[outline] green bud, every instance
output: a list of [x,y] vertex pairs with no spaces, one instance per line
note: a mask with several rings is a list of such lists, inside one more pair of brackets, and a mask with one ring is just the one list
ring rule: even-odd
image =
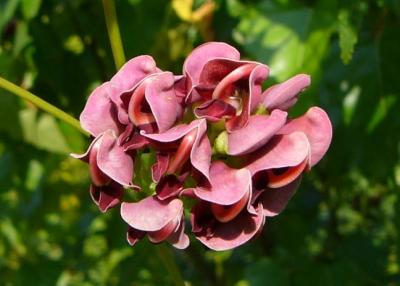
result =
[[228,152],[228,135],[226,131],[222,131],[217,137],[214,142],[213,151],[213,153],[218,154],[227,154]]

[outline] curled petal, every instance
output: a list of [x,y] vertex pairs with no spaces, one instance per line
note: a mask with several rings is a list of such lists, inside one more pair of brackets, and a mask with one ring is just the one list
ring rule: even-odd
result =
[[[235,76],[237,80],[244,77],[248,78],[251,71],[254,66],[259,64],[254,62],[223,58],[216,58],[208,61],[204,66],[201,72],[198,86],[196,86],[196,89],[200,89],[200,91],[206,91],[208,90],[214,93],[214,98],[217,98],[221,96],[219,93],[225,89],[229,83],[235,82]],[[219,91],[213,91],[219,85]]]
[[290,183],[300,176],[303,172],[303,171],[307,170],[307,167],[309,163],[307,159],[306,158],[303,162],[296,166],[277,169],[267,170],[266,172],[268,183],[267,181],[267,186],[271,188],[280,188]]
[[146,99],[151,109],[152,113],[155,118],[158,128],[158,132],[164,132],[170,128],[175,122],[177,118],[180,106],[175,95],[174,88],[174,77],[172,73],[168,72],[164,72],[156,75],[148,86],[146,90]]
[[151,56],[146,55],[142,55],[133,58],[124,64],[121,68],[113,77],[110,81],[112,87],[116,89],[120,92],[127,90],[132,88],[144,78],[148,75],[157,72],[156,64],[154,60]]
[[277,109],[286,110],[293,106],[297,101],[297,96],[306,88],[310,85],[311,81],[310,76],[305,74],[299,74],[282,83],[274,85],[267,89],[262,95],[264,99],[264,103],[265,107],[269,110]]
[[250,171],[253,177],[253,184],[262,188],[266,185],[272,188],[278,188],[290,183],[300,176],[303,171],[306,170],[309,164],[310,156],[310,148],[308,140],[305,134],[301,132],[296,132],[286,135],[277,135],[272,138],[265,147],[250,155],[248,165],[246,166]]
[[124,186],[133,187],[132,180],[134,171],[133,160],[129,154],[125,152],[123,147],[117,144],[117,139],[113,131],[106,131],[102,136],[100,146],[98,150],[97,157],[97,163],[100,170],[110,178]]
[[103,136],[101,133],[101,135],[95,138],[91,143],[87,150],[84,154],[72,154],[70,155],[74,158],[79,159],[89,164],[89,170],[92,182],[97,186],[101,186],[105,185],[109,183],[111,179],[99,169],[97,159],[98,151],[101,145],[101,144]]
[[235,131],[228,133],[228,154],[233,156],[247,154],[252,152],[256,150],[267,143],[283,126],[286,123],[287,113],[279,110],[274,110],[269,116],[259,115],[255,115],[250,117],[247,125],[244,127]]
[[92,199],[102,212],[106,212],[111,208],[119,204],[122,198],[123,194],[123,187],[115,182],[113,182],[108,185],[98,187],[92,184],[90,187],[90,194]]
[[197,117],[200,118],[204,118],[212,122],[216,122],[226,116],[227,117],[231,117],[236,115],[236,109],[231,105],[223,101],[219,100],[210,100],[205,102],[199,106],[195,108],[194,112]]
[[292,182],[282,187],[278,188],[268,188],[264,191],[261,192],[256,201],[261,204],[263,208],[263,212],[264,216],[271,217],[275,216],[281,213],[285,208],[289,201],[292,197],[300,184],[301,180],[301,176]]
[[109,84],[110,83],[106,82],[94,90],[89,97],[83,110],[80,116],[80,121],[83,129],[87,131],[92,135],[96,137],[102,133],[109,129],[114,130],[117,134],[122,129],[121,125],[118,120],[117,113],[117,108],[115,104],[110,100],[109,93]]
[[135,150],[140,149],[148,145],[149,143],[150,142],[146,138],[141,135],[137,133],[134,134],[133,133],[127,142],[123,144],[123,150],[126,152],[130,150]]
[[177,230],[173,233],[171,235],[167,240],[170,244],[171,243],[175,248],[180,249],[184,249],[188,247],[190,243],[189,237],[184,233],[184,228],[185,224],[184,217],[182,216],[180,225],[179,226]]
[[328,116],[325,111],[318,107],[311,107],[307,112],[307,113],[300,117],[292,120],[283,127],[278,133],[284,134],[288,134],[292,132],[300,131],[304,133],[307,137],[309,141],[311,150],[311,156],[310,163],[311,167],[315,165],[320,161],[327,151],[330,145],[332,138],[332,126]]
[[181,217],[177,217],[169,222],[161,229],[157,231],[149,232],[147,233],[148,235],[149,240],[153,243],[159,243],[165,240],[169,237],[170,237],[172,233],[176,231],[179,226],[181,221]]
[[145,137],[158,143],[159,144],[168,144],[179,140],[195,130],[195,135],[194,142],[192,142],[192,146],[189,157],[192,165],[198,171],[209,180],[209,168],[211,160],[211,148],[209,140],[206,134],[207,125],[205,119],[192,121],[189,125],[182,124],[174,127],[163,133],[148,134],[142,131],[141,134]]
[[152,180],[157,183],[159,182],[161,178],[166,172],[168,167],[169,159],[170,159],[168,154],[158,153],[157,152],[156,158],[157,158],[156,162],[151,168],[152,176]]
[[185,173],[179,176],[172,175],[168,175],[162,178],[161,179],[156,188],[157,196],[159,199],[164,200],[169,198],[178,196],[183,190],[184,184],[184,182],[188,175],[188,172]]
[[309,145],[308,140],[304,133],[300,132],[294,132],[294,133],[283,135],[277,135],[272,138],[265,147],[261,149],[257,152],[250,155],[250,160],[247,166],[251,173],[253,175],[262,170],[292,167],[297,166],[309,157]]
[[[209,42],[201,45],[192,51],[185,61],[183,67],[183,72],[187,79],[187,88],[189,94],[193,92],[192,88],[199,84],[200,76],[204,66],[209,61],[216,58],[225,58],[235,60],[240,60],[240,53],[233,47],[225,43],[221,42]],[[194,94],[189,97],[187,101],[193,102],[197,100],[199,96],[195,91]]]
[[205,213],[207,210],[203,203],[198,203],[192,210],[191,214],[192,230],[195,234],[197,239],[209,248],[218,251],[232,249],[241,245],[247,242],[259,232],[265,223],[262,206],[258,205],[256,215],[251,214],[246,211],[242,211],[236,218],[225,223],[210,219],[209,214]]
[[249,206],[250,190],[249,188],[249,191],[237,202],[233,204],[228,206],[224,205],[211,204],[211,210],[217,220],[221,222],[226,222],[230,221],[236,217],[246,206]]
[[251,187],[251,173],[246,169],[235,169],[231,168],[221,161],[214,161],[210,168],[210,178],[211,188],[198,187],[194,189],[195,195],[202,200],[221,205],[231,205],[236,203],[244,197],[246,193],[248,193]]
[[183,203],[178,198],[170,201],[162,201],[153,196],[152,196],[135,203],[122,203],[121,208],[121,217],[131,227],[141,231],[152,232],[161,230],[169,223],[182,216],[183,208]]
[[268,76],[269,70],[267,66],[260,64],[254,67],[250,74],[248,82],[248,94],[242,98],[241,108],[240,115],[233,117],[226,122],[226,127],[229,132],[239,129],[245,126],[248,122],[251,112],[258,106],[261,101],[262,83]]
[[[124,102],[128,101],[128,114],[131,121],[136,126],[150,125],[155,122],[159,132],[163,132],[169,129],[175,122],[178,116],[182,111],[175,94],[174,85],[175,79],[171,72],[163,72],[150,75],[142,81],[131,91],[126,92],[120,96]],[[148,109],[144,111],[143,109]]]
[[147,76],[154,73],[158,71],[156,64],[154,60],[151,56],[143,55],[133,58],[123,65],[110,81],[110,96],[111,100],[115,103],[118,108],[118,117],[121,123],[125,124],[129,123],[127,111],[123,107],[123,103],[120,97],[122,93],[132,89],[142,80]]
[[138,230],[135,229],[131,227],[128,227],[127,236],[127,240],[130,245],[133,246],[140,240],[145,236],[146,232],[145,232]]
[[183,69],[184,73],[190,78],[192,84],[195,85],[199,82],[200,75],[202,71],[205,64],[209,61],[216,58],[223,58],[236,60],[240,60],[240,53],[233,47],[225,43],[221,42],[210,42],[201,45],[194,49],[184,62]]

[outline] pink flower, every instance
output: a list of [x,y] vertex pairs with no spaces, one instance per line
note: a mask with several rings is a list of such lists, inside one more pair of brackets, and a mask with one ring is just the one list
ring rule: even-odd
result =
[[301,117],[290,119],[287,112],[297,101],[299,94],[311,83],[309,75],[299,74],[282,83],[274,85],[263,91],[262,86],[269,73],[269,68],[262,63],[241,60],[238,50],[224,43],[212,42],[197,47],[184,62],[183,75],[174,75],[170,72],[159,70],[151,56],[140,56],[129,61],[110,81],[103,84],[91,94],[80,118],[82,125],[94,138],[86,153],[73,156],[88,163],[92,182],[89,193],[102,212],[120,204],[125,187],[140,191],[140,186],[134,185],[134,163],[136,154],[142,150],[155,154],[155,161],[149,169],[156,191],[135,202],[122,202],[120,212],[122,219],[128,226],[127,239],[132,246],[146,236],[152,243],[168,242],[180,250],[189,246],[189,239],[185,232],[185,208],[182,197],[189,197],[193,203],[190,213],[191,230],[197,239],[211,249],[218,250],[232,249],[248,242],[261,232],[266,220],[282,212],[299,186],[302,176],[321,160],[327,151],[332,140],[332,126],[326,113],[318,107],[312,107]]

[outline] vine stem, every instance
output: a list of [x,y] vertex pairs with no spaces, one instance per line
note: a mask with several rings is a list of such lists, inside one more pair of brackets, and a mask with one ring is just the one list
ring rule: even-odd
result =
[[19,97],[32,103],[37,107],[59,119],[67,123],[78,130],[85,135],[88,136],[90,135],[87,132],[81,128],[79,120],[76,119],[62,110],[56,107],[37,96],[26,90],[1,77],[0,78],[0,87]]
[[159,254],[160,258],[164,264],[170,275],[171,275],[175,285],[178,286],[185,286],[185,283],[177,266],[173,257],[170,249],[163,243],[156,246]]
[[114,0],[103,0],[103,5],[105,17],[106,24],[108,32],[110,43],[114,59],[115,64],[117,71],[125,62],[125,56],[121,38],[120,31],[117,19],[115,4]]

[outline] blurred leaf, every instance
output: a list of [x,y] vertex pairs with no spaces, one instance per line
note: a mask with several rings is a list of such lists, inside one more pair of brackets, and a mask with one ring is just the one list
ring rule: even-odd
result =
[[32,39],[29,35],[28,31],[28,27],[26,23],[24,22],[19,22],[17,25],[16,35],[14,41],[14,47],[13,52],[14,56],[18,56],[21,52],[32,40]]
[[341,10],[338,16],[338,24],[339,40],[341,51],[341,56],[343,63],[348,64],[352,58],[354,50],[354,46],[356,45],[358,40],[357,33],[355,29],[351,24],[349,18],[349,11],[345,10]]
[[15,13],[18,6],[20,0],[8,0],[4,1],[1,1],[0,4],[0,34],[1,36],[5,25],[11,20]]
[[234,35],[236,41],[244,46],[245,50],[251,54],[258,60],[270,66],[271,70],[271,76],[280,81],[286,80],[302,69],[304,57],[304,42],[307,36],[308,30],[308,25],[311,18],[311,9],[305,9],[275,13],[267,16],[259,10],[249,8],[246,14],[241,19]]
[[26,19],[30,19],[34,18],[37,14],[40,8],[42,1],[43,0],[21,0],[21,4],[22,12],[23,14]]
[[389,110],[395,103],[397,99],[395,95],[390,95],[380,99],[378,105],[377,105],[374,113],[367,127],[368,132],[371,132],[384,120],[387,115]]
[[280,268],[278,264],[274,263],[271,259],[266,258],[262,258],[262,259],[253,264],[246,267],[246,273],[245,275],[247,280],[251,286],[263,286],[268,285],[281,286],[285,286],[290,285],[287,273],[282,269]]
[[56,121],[51,115],[46,114],[42,114],[37,117],[37,111],[32,108],[28,108],[20,111],[20,119],[24,137],[25,141],[39,148],[52,152],[65,154],[71,152],[71,148],[69,147],[67,142]]

